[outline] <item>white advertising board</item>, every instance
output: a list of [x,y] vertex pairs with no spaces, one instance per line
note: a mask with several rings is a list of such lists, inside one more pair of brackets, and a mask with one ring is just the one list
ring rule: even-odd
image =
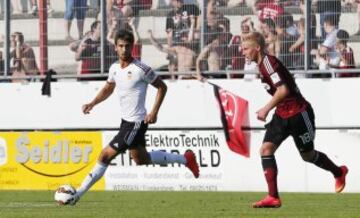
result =
[[[226,167],[229,167],[230,159],[226,157],[226,153],[222,147],[226,146],[223,131],[214,131],[148,131],[146,135],[147,151],[156,150],[161,150],[169,152],[182,154],[189,149],[195,153],[201,169],[201,175],[199,179],[195,179],[191,172],[185,166],[177,164],[170,164],[166,166],[158,166],[154,165],[142,166],[136,166],[135,162],[130,158],[129,153],[121,154],[114,160],[106,172],[105,177],[106,189],[111,190],[188,190],[215,191],[224,189],[224,172]],[[107,144],[117,132],[104,132],[104,144]],[[238,154],[236,158],[241,158]]]
[[[195,151],[200,168],[200,179],[195,179],[190,171],[186,168],[177,164],[170,164],[166,166],[136,166],[135,162],[129,157],[129,153],[121,154],[113,160],[112,164],[105,173],[105,189],[110,190],[155,190],[200,191],[266,191],[267,186],[262,171],[261,162],[258,152],[265,131],[251,131],[251,153],[250,158],[246,158],[230,151],[226,144],[223,132],[215,130],[194,130],[186,131],[162,130],[148,130],[146,137],[148,151],[155,150],[163,150],[168,152],[183,153],[188,149]],[[278,177],[279,191],[310,192],[334,192],[334,179],[331,173],[320,169],[312,164],[306,163],[302,160],[291,137],[281,145],[276,155],[279,172]],[[316,149],[324,152],[337,164],[346,164],[350,170],[347,182],[346,192],[360,192],[360,167],[356,159],[355,154],[360,152],[360,131],[343,132],[334,130],[322,130],[317,132]],[[106,145],[117,132],[111,131],[103,133],[103,144]]]

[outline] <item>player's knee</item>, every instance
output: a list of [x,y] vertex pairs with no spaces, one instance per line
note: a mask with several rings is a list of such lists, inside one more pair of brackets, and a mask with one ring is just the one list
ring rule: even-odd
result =
[[141,158],[134,158],[133,160],[135,161],[136,165],[144,165],[149,164],[149,161],[145,159]]
[[315,153],[314,151],[309,151],[311,152],[304,152],[300,153],[303,160],[307,162],[312,162],[314,161]]
[[275,149],[274,145],[266,143],[262,145],[259,152],[261,156],[264,156],[273,155],[275,151]]
[[117,153],[113,151],[105,148],[105,150],[104,148],[100,154],[99,159],[99,161],[105,164],[110,164],[111,161],[115,158],[116,154]]

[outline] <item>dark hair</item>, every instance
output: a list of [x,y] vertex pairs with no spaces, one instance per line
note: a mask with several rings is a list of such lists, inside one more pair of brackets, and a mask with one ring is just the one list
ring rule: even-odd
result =
[[341,29],[339,30],[338,31],[336,36],[340,41],[340,42],[346,45],[349,39],[349,35],[347,31]]
[[293,17],[292,15],[288,13],[284,13],[284,14],[279,16],[275,18],[275,22],[276,26],[280,28],[284,28],[284,29],[289,27],[293,25],[294,22]]
[[328,15],[326,17],[325,15],[324,22],[325,23],[326,23],[331,26],[335,26],[335,20],[334,16]]
[[98,26],[98,24],[99,26],[101,22],[99,21],[94,21],[91,25],[91,32],[95,32],[94,31]]
[[20,42],[23,43],[24,43],[24,35],[20,32],[15,32],[11,35],[16,36],[18,36]]
[[275,29],[275,25],[276,26],[274,21],[270,18],[265,18],[263,22],[263,23],[267,25],[272,33],[274,33]]
[[133,33],[127,30],[123,29],[122,29],[118,31],[117,31],[115,35],[114,40],[115,46],[118,40],[119,39],[123,40],[131,44],[134,44],[134,38]]

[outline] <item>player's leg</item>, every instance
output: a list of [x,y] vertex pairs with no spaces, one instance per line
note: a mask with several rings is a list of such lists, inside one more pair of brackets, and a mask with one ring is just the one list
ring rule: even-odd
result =
[[90,189],[92,185],[102,177],[111,161],[120,153],[124,153],[129,147],[126,143],[126,141],[131,133],[133,133],[135,128],[135,123],[127,122],[122,120],[118,134],[111,140],[108,146],[103,149],[99,156],[98,161],[94,167],[91,171],[86,177],[81,185],[77,190],[76,198],[76,202],[86,191]]
[[95,184],[104,174],[110,162],[116,157],[118,153],[115,149],[110,146],[108,146],[104,148],[99,156],[98,161],[88,175],[86,176],[81,185],[77,190],[77,197],[79,198]]
[[279,117],[275,114],[271,122],[266,125],[266,131],[262,146],[261,145],[260,151],[261,161],[265,178],[268,186],[268,195],[263,199],[253,204],[253,208],[276,207],[281,207],[281,202],[279,196],[277,184],[277,177],[278,171],[275,156],[275,152],[280,144],[286,139],[288,135],[286,131],[286,123]]
[[130,149],[131,156],[134,161],[135,161],[137,165],[153,164],[157,164],[162,165],[172,163],[178,163],[184,165],[189,168],[195,177],[196,178],[200,177],[199,176],[199,169],[198,164],[196,160],[195,154],[191,151],[189,150],[187,151],[183,154],[171,153],[158,150],[150,151],[152,152],[147,152],[145,146],[139,146],[133,149]]
[[315,129],[314,114],[310,105],[307,110],[303,111],[302,113],[291,119],[290,124],[293,129],[292,135],[302,158],[304,161],[312,163],[317,166],[332,173],[336,180],[335,188],[336,192],[340,192],[344,189],[345,185],[345,177],[348,171],[347,166],[338,166],[332,162],[332,160],[325,154],[321,152],[314,149]]
[[312,163],[318,167],[328,171],[332,173],[335,179],[335,192],[339,193],[340,192],[345,188],[346,180],[346,176],[348,172],[348,168],[345,166],[338,166],[335,164],[333,162],[327,155],[321,152],[316,150],[311,150],[313,151],[304,152],[300,153],[304,161]]
[[252,206],[255,208],[270,208],[268,207],[276,208],[281,206],[281,202],[279,197],[277,183],[277,173],[278,173],[276,161],[274,154],[277,148],[278,147],[274,144],[270,142],[264,142],[262,145],[260,150],[261,160],[262,165],[264,174],[268,187],[268,195],[263,199],[254,203]]
[[131,130],[126,136],[124,140],[128,146],[131,156],[135,162],[139,165],[148,164],[161,164],[176,163],[183,164],[190,169],[196,178],[200,177],[199,176],[199,169],[198,165],[196,161],[195,154],[191,151],[186,151],[184,155],[166,152],[157,150],[155,151],[147,152],[146,147],[145,133],[147,132],[148,125],[143,122],[138,122],[134,123],[130,123]]

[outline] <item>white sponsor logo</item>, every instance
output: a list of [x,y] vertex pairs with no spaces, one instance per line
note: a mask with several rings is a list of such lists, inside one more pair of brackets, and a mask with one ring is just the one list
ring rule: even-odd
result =
[[0,138],[0,166],[3,165],[5,165],[7,162],[7,148],[6,141],[2,138]]
[[278,83],[279,81],[280,83],[280,78],[277,72],[275,72],[270,75],[270,76],[274,84]]

